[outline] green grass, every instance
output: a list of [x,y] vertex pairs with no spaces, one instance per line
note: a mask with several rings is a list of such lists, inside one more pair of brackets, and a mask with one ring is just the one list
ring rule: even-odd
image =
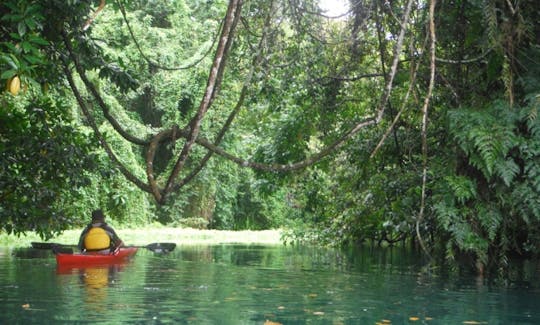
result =
[[[116,232],[122,239],[126,245],[146,245],[153,242],[173,242],[179,245],[210,245],[235,243],[246,244],[259,244],[278,245],[282,244],[280,230],[249,231],[202,230],[187,228],[177,228],[158,227],[154,228],[148,228],[128,229],[116,228]],[[29,232],[20,236],[0,234],[0,246],[7,247],[29,247],[33,241],[42,242],[44,241],[33,232]],[[69,230],[56,237],[47,241],[65,244],[77,244],[82,229],[76,230]]]

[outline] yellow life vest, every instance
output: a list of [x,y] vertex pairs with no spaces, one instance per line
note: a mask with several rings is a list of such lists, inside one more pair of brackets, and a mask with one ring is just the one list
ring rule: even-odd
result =
[[108,234],[103,228],[99,227],[92,227],[87,233],[84,239],[84,247],[88,250],[99,250],[106,249],[110,247],[111,240]]

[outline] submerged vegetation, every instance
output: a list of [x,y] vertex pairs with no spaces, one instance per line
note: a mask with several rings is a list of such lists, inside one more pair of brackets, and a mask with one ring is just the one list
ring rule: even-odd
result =
[[170,226],[234,230],[287,228],[285,240],[337,245],[414,243],[427,254],[474,265],[479,270],[504,270],[508,257],[529,257],[540,253],[540,122],[538,118],[540,87],[539,1],[488,0],[399,0],[393,1],[351,0],[348,14],[338,17],[326,17],[315,0],[113,1],[5,0],[0,5],[0,77],[8,89],[0,95],[0,216],[3,231],[16,234],[32,231],[47,239],[86,223],[91,209],[103,207],[116,224],[141,227],[156,222]]

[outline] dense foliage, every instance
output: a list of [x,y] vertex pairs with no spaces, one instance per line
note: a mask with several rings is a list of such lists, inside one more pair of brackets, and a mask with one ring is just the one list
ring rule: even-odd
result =
[[[158,221],[169,224],[232,229],[288,227],[288,239],[337,245],[367,242],[391,244],[402,242],[418,243],[431,257],[441,251],[446,258],[469,261],[479,269],[503,267],[507,258],[515,254],[523,256],[540,253],[540,128],[537,116],[540,87],[538,51],[540,5],[535,1],[471,0],[407,1],[350,0],[350,11],[341,17],[326,17],[314,1],[183,1],[56,1],[9,0],[0,4],[0,67],[11,92],[1,94],[1,207],[2,228],[10,233],[36,229],[45,236],[82,223],[90,210],[98,206],[106,209],[115,221],[136,224]],[[10,82],[15,76],[21,80],[23,90],[13,93]]]
[[70,207],[80,196],[68,193],[89,184],[89,179],[82,170],[94,171],[92,144],[89,136],[76,128],[69,122],[71,119],[67,105],[61,101],[55,102],[43,95],[21,105],[10,98],[4,98],[3,108],[0,113],[2,141],[0,145],[1,156],[0,183],[2,190],[2,206],[0,210],[3,228],[9,232],[13,231],[18,232],[25,229],[32,229],[41,234],[65,229],[74,223]]
[[[417,79],[409,102],[390,101],[387,121],[381,123],[381,128],[350,142],[344,154],[335,159],[333,168],[308,174],[297,190],[297,195],[303,203],[303,218],[308,227],[295,229],[297,235],[331,243],[354,243],[368,240],[392,244],[406,239],[423,240],[431,254],[441,252],[447,258],[468,262],[481,272],[486,267],[503,269],[509,256],[538,254],[539,196],[538,157],[538,60],[538,26],[533,23],[538,16],[538,4],[531,2],[521,3],[518,8],[509,8],[509,4],[497,1],[441,1],[436,9],[437,34],[437,85],[432,96],[427,138],[428,155],[427,159],[426,212],[422,217],[422,154],[419,109],[428,81],[427,63],[418,65],[414,54],[401,62],[403,72]],[[394,91],[401,96],[414,80],[398,74]],[[375,146],[384,131],[387,137],[384,147]],[[392,129],[385,129],[397,113],[401,115]],[[313,231],[308,225],[318,225]]]

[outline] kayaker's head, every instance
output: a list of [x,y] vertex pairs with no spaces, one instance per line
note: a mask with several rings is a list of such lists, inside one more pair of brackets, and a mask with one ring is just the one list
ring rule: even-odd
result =
[[101,209],[97,209],[92,212],[92,223],[103,222],[105,222],[105,217],[102,210]]

